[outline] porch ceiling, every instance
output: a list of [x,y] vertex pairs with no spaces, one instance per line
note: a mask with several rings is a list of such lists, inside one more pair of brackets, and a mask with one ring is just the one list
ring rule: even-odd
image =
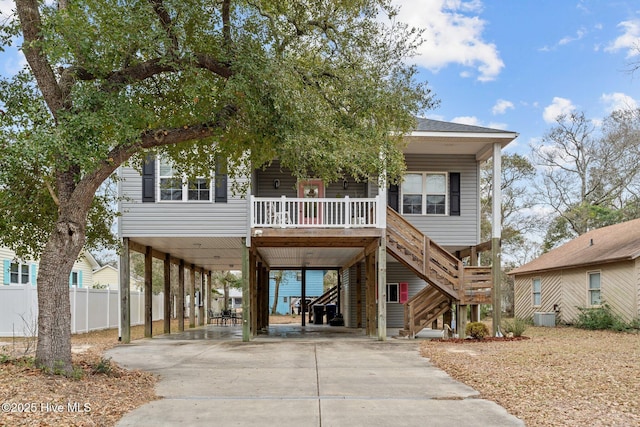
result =
[[172,258],[183,259],[186,265],[192,264],[198,267],[213,271],[232,270],[241,270],[242,266],[242,240],[238,237],[130,237],[131,246],[151,246],[154,250],[170,254]]
[[310,268],[329,267],[343,267],[362,255],[366,249],[376,245],[381,234],[379,229],[261,229],[253,231],[252,243],[263,260],[272,268],[285,268],[306,267]]
[[[301,268],[342,267],[362,254],[366,248],[376,243],[381,234],[379,229],[330,230],[322,229],[302,230],[262,229],[263,234],[252,238],[253,244],[261,258],[272,268]],[[170,254],[174,261],[182,259],[188,267],[192,264],[199,268],[212,271],[233,270],[242,270],[242,239],[238,237],[166,237],[130,237],[130,246],[132,250],[144,252],[146,246],[150,246],[156,253]]]
[[470,136],[463,133],[441,132],[420,132],[416,131],[410,136],[404,137],[407,144],[403,149],[404,154],[425,154],[448,155],[474,155],[478,161],[483,161],[491,158],[493,144],[499,142],[503,148],[510,142],[517,137],[517,133],[511,133],[507,132],[491,134],[492,133]]

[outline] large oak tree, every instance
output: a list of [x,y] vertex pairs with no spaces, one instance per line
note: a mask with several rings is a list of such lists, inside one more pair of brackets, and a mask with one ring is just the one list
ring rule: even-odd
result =
[[310,172],[329,181],[349,175],[364,179],[386,170],[391,180],[403,172],[400,135],[411,128],[414,115],[434,104],[427,86],[415,80],[415,69],[404,62],[421,41],[419,32],[397,23],[389,0],[125,0],[117,2],[102,0],[44,2],[36,0],[15,0],[15,17],[1,24],[0,43],[18,42],[28,64],[22,72],[0,83],[0,241],[22,256],[39,257],[38,288],[39,319],[36,363],[45,369],[71,372],[69,274],[83,246],[94,244],[105,236],[111,214],[107,197],[96,197],[96,191],[124,162],[139,166],[147,153],[160,154],[179,160],[185,173],[201,175],[212,170],[216,157],[229,158],[229,172],[232,176],[244,167],[259,167],[276,158],[300,177]]

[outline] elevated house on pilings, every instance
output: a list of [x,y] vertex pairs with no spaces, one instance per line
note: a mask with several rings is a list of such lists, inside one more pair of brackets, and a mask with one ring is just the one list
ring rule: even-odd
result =
[[[478,316],[478,304],[491,304],[495,270],[476,266],[478,250],[490,248],[494,263],[499,263],[500,218],[495,218],[492,243],[480,243],[480,164],[493,158],[495,188],[500,189],[500,150],[518,136],[513,132],[418,118],[415,130],[407,136],[404,150],[407,172],[401,185],[385,188],[376,181],[360,182],[348,178],[334,184],[312,178],[297,180],[275,160],[266,168],[252,171],[249,195],[233,195],[222,164],[212,179],[203,178],[188,182],[174,176],[172,167],[158,159],[149,159],[141,174],[130,168],[121,168],[120,234],[124,244],[122,279],[128,280],[126,255],[132,250],[146,253],[148,261],[147,287],[151,287],[151,258],[163,259],[168,285],[172,264],[178,267],[177,316],[183,320],[184,293],[194,294],[201,287],[204,292],[198,322],[204,323],[210,298],[207,291],[213,270],[242,270],[245,278],[243,301],[243,339],[248,340],[269,325],[269,270],[274,269],[306,270],[311,269],[338,270],[337,309],[344,317],[346,327],[363,329],[366,334],[384,339],[388,328],[398,328],[400,335],[413,336],[442,316],[450,323],[452,306],[458,310],[458,328],[463,331],[468,305],[473,316]],[[127,292],[122,297],[123,336],[127,334]],[[500,212],[500,191],[494,195],[494,212]],[[146,317],[151,318],[150,304]],[[193,316],[188,323],[195,325]]]

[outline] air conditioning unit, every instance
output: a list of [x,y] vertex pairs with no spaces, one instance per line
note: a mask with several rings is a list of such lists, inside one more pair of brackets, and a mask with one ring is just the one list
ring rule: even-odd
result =
[[534,326],[555,327],[556,325],[556,312],[534,312],[533,322],[534,320]]

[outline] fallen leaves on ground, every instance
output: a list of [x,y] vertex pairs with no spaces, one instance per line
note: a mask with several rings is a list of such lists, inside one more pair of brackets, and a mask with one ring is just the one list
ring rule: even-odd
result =
[[640,425],[640,334],[599,331],[589,331],[567,327],[548,328],[530,327],[523,333],[531,339],[514,341],[449,342],[445,341],[425,341],[420,348],[423,355],[454,378],[478,390],[482,397],[496,402],[531,426],[625,426]]
[[[0,347],[0,402],[2,406],[0,413],[0,426],[114,426],[122,416],[143,404],[158,398],[155,393],[156,376],[145,372],[122,369],[108,359],[103,358],[104,351],[118,344],[118,330],[110,329],[72,336],[72,358],[78,379],[56,375],[48,375],[33,366],[33,352],[24,355],[24,348],[34,349],[32,338],[15,340],[4,338],[0,339],[8,343]],[[131,329],[132,340],[142,338],[144,334],[144,326],[136,326]],[[153,323],[155,334],[162,332],[162,321]],[[3,355],[12,357],[11,362],[3,359]],[[177,322],[171,328],[177,330]]]

